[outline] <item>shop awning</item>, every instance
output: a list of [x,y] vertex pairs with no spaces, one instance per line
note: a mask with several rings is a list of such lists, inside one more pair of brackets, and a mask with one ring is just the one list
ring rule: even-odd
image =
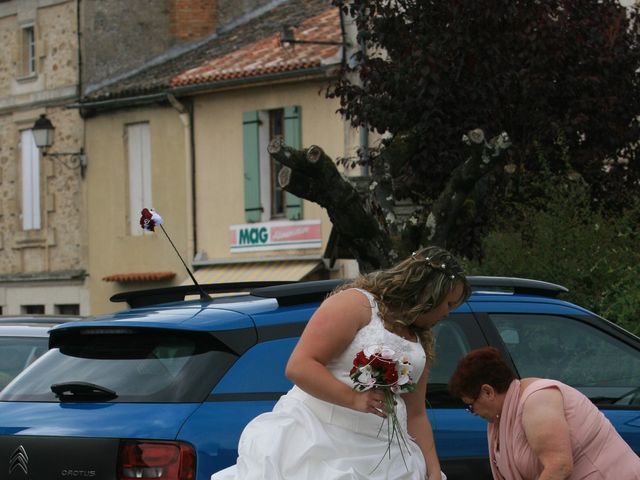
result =
[[167,281],[172,279],[176,276],[176,272],[134,272],[132,273],[119,273],[106,276],[102,278],[103,281],[110,282],[128,283],[129,282],[152,282]]
[[[301,280],[317,270],[324,268],[324,264],[318,260],[294,260],[292,261],[271,261],[223,264],[201,267],[193,272],[196,279],[200,284],[241,282],[250,281],[294,281]],[[191,280],[187,278],[183,284],[192,284]]]

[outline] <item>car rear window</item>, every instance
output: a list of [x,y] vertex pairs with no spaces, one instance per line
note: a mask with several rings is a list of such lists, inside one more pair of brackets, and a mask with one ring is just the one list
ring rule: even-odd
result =
[[[123,328],[84,328],[70,330],[59,334],[52,341],[52,348],[0,394],[0,401],[99,401],[122,402],[202,402],[220,378],[238,357],[208,332],[186,332],[170,330]],[[68,392],[62,398],[58,392],[62,390]],[[100,392],[112,392],[102,396]]]

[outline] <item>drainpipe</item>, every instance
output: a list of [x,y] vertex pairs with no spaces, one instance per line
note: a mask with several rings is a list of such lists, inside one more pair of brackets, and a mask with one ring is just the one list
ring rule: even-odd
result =
[[194,115],[193,108],[193,103],[190,99],[186,104],[180,102],[173,94],[169,93],[165,96],[169,102],[178,113],[181,122],[183,126],[183,132],[185,144],[185,158],[188,158],[186,177],[188,178],[187,185],[187,211],[192,214],[189,216],[191,225],[188,230],[190,233],[188,240],[189,250],[187,255],[191,264],[198,247],[197,236],[196,197],[195,154],[195,144],[193,122]]
[[81,20],[81,0],[77,0],[76,3],[77,43],[78,81],[78,97],[82,98],[83,93],[82,64],[82,43]]

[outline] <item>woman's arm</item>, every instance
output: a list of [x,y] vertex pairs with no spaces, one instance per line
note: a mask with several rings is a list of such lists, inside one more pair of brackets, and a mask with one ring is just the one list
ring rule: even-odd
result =
[[326,367],[327,363],[342,353],[352,341],[358,331],[370,321],[372,309],[366,296],[356,290],[345,290],[326,299],[312,316],[291,355],[285,371],[286,376],[300,388],[316,398],[342,406],[384,417],[385,414],[377,410],[378,402],[384,398],[383,391],[373,390],[359,393],[334,377]]
[[431,425],[427,416],[425,403],[428,377],[429,369],[425,368],[418,382],[414,391],[402,395],[407,408],[408,433],[413,437],[423,453],[427,466],[427,480],[441,480],[441,468],[437,454]]
[[530,446],[538,458],[543,467],[539,480],[563,480],[570,477],[573,467],[573,460],[569,430],[564,411],[564,406],[562,394],[557,388],[547,388],[532,393],[526,400],[523,406],[522,422],[526,437]]

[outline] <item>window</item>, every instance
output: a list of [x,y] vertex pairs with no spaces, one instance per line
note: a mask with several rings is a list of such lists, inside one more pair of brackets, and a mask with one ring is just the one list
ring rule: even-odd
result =
[[[15,382],[14,386],[2,391],[3,400],[55,402],[55,396],[51,389],[51,384],[86,382],[94,384],[116,393],[116,399],[106,393],[104,398],[93,396],[92,401],[110,401],[114,403],[139,402],[168,403],[187,403],[202,402],[221,377],[238,358],[208,333],[181,332],[177,330],[119,329],[97,328],[64,332],[52,338],[55,344],[31,370],[29,375]],[[75,391],[71,386],[68,398],[86,399],[82,389]]]
[[283,190],[279,185],[277,177],[282,166],[271,158],[267,151],[268,142],[279,136],[284,137],[286,145],[296,148],[301,148],[301,130],[300,126],[301,114],[300,107],[293,106],[276,109],[243,113],[243,147],[245,182],[244,188],[245,202],[245,221],[250,222],[257,222],[280,218],[298,219],[302,218],[302,200],[295,196]]
[[458,407],[462,406],[459,399],[451,397],[448,391],[448,381],[456,368],[459,360],[472,349],[485,346],[482,334],[472,316],[462,313],[454,313],[440,320],[432,329],[434,339],[435,357],[434,363],[430,370],[427,400],[431,407],[437,408]]
[[47,351],[48,347],[48,337],[30,337],[2,336],[0,339],[0,391],[17,375],[39,357]]
[[143,208],[148,207],[152,207],[151,184],[150,130],[148,123],[126,125],[126,137],[128,141],[128,161],[129,183],[129,216],[130,230],[132,235],[142,235],[144,232],[139,224],[140,214]]
[[22,29],[22,56],[21,54],[22,62],[22,75],[25,76],[34,75],[36,71],[35,37],[34,26],[28,26],[23,28]]
[[625,398],[636,398],[629,394],[637,393],[640,382],[640,353],[616,338],[574,318],[550,315],[502,314],[490,315],[521,377],[539,377],[555,379],[572,386],[586,395],[598,405],[609,404],[619,404]]
[[37,230],[41,228],[40,191],[40,164],[39,153],[34,140],[33,135],[31,130],[23,130],[21,133],[21,151],[22,211],[22,226],[23,230]]
[[56,314],[65,315],[80,315],[80,309],[78,304],[55,304],[55,310]]
[[[282,189],[278,182],[278,174],[283,166],[269,155],[261,155],[261,170],[263,164],[265,170],[270,172],[270,176],[264,175],[262,177],[268,180],[268,198],[261,203],[266,204],[270,204],[271,218],[284,217],[285,213],[286,199],[285,195],[286,191]],[[284,136],[284,109],[268,110],[268,138],[269,142],[276,138]]]
[[23,314],[31,314],[36,315],[43,314],[45,313],[45,309],[44,305],[39,305],[33,304],[35,305],[23,305],[21,306],[21,310]]

